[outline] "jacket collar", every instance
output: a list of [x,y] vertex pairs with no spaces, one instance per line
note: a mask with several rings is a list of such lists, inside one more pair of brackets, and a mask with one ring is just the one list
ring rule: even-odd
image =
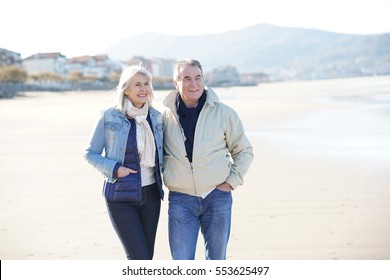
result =
[[114,108],[116,109],[112,111],[112,115],[119,117],[123,117],[123,118],[125,117],[125,113],[118,110],[118,108]]

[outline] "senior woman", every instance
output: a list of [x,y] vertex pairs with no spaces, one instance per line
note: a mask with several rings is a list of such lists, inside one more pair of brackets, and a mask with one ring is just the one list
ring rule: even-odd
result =
[[152,74],[140,65],[133,65],[126,68],[122,73],[116,89],[117,99],[117,104],[103,111],[93,131],[85,155],[86,160],[104,176],[103,192],[112,224],[122,244],[128,259],[137,260],[147,260],[153,258],[155,241],[160,212],[161,200],[164,196],[161,177],[163,128],[161,114],[151,106],[153,97]]

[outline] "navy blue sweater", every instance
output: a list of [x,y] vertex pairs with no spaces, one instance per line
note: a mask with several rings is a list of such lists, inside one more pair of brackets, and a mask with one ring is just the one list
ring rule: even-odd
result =
[[[129,175],[124,178],[120,178],[114,183],[105,182],[104,192],[106,197],[110,200],[141,200],[141,179],[139,158],[138,153],[136,139],[136,124],[134,119],[128,119],[131,123],[131,128],[129,132],[128,137],[125,154],[125,159],[123,165],[124,166],[132,169],[138,171],[138,173]],[[159,163],[157,151],[156,150],[155,163],[155,168],[156,184],[160,194],[160,198],[163,198],[162,184],[162,180],[161,175],[159,169]],[[117,178],[117,172],[121,164],[117,163],[114,168],[113,173],[113,178]],[[147,120],[152,129],[152,126],[149,114],[148,113]],[[124,184],[124,187],[120,186]]]
[[176,107],[179,118],[180,123],[184,131],[185,137],[186,137],[185,146],[188,160],[192,163],[193,149],[194,137],[196,125],[199,115],[201,111],[206,100],[206,90],[202,94],[196,107],[190,108],[186,107],[182,99],[180,94],[177,95],[176,103]]

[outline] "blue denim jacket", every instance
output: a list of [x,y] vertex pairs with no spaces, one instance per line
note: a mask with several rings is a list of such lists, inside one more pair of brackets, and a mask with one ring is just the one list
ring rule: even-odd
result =
[[[125,156],[126,146],[131,124],[123,112],[118,111],[115,107],[112,107],[102,112],[102,113],[91,136],[90,141],[84,156],[86,160],[100,172],[104,175],[106,181],[113,184],[116,180],[113,176],[113,171],[116,163],[123,164]],[[149,113],[152,125],[152,130],[154,134],[157,146],[156,147],[158,154],[161,173],[163,158],[163,126],[161,113],[153,108],[149,108]],[[105,154],[103,155],[103,150]]]

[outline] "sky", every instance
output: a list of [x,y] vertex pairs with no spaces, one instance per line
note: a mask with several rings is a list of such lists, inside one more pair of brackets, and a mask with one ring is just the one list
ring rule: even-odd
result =
[[334,32],[354,34],[377,34],[390,32],[390,0],[238,0],[195,0],[191,1],[177,0],[100,0],[94,1],[76,0],[0,0],[0,47],[20,53],[23,59],[38,52],[59,52],[68,57],[99,54],[122,39],[146,32],[153,32],[171,35],[191,35],[216,34],[234,30],[238,30],[258,24],[265,23],[286,27],[294,27],[311,28]]

